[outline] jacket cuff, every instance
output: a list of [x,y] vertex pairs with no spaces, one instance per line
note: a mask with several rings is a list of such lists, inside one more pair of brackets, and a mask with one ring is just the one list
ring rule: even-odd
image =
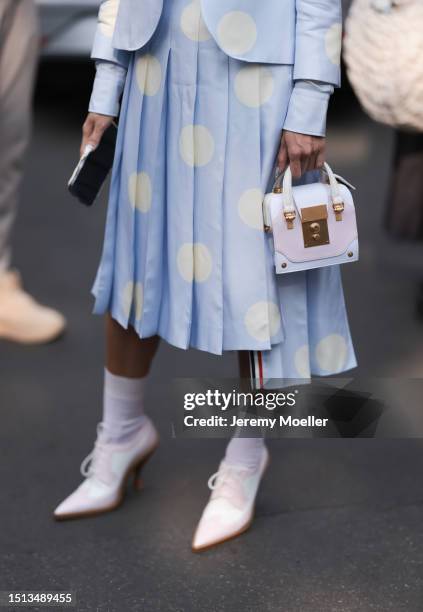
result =
[[333,86],[326,83],[317,83],[309,81],[297,81],[291,94],[289,105],[283,128],[285,130],[315,136],[325,136],[326,128],[326,118],[328,105],[330,96],[333,91]]
[[96,61],[96,75],[94,82],[92,93],[89,105],[89,112],[101,114],[116,117],[119,113],[119,104],[126,78],[126,69],[116,64],[105,61]]

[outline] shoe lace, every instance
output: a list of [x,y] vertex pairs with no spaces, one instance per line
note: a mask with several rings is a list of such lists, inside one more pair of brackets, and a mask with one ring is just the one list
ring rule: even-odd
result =
[[85,458],[82,462],[80,468],[81,475],[86,478],[89,478],[93,476],[100,477],[100,475],[105,473],[107,455],[105,446],[101,439],[104,427],[102,423],[97,424],[97,438],[93,449]]
[[254,472],[254,468],[240,464],[226,464],[220,466],[218,471],[211,475],[207,483],[210,490],[217,492],[219,489],[223,489],[225,485],[231,486],[232,484],[240,485],[240,477],[245,473],[250,473]]

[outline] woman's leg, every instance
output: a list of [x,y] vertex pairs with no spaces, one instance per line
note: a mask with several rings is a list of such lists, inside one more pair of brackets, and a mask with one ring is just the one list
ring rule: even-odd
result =
[[106,321],[106,363],[104,389],[103,414],[94,449],[81,465],[81,471],[85,479],[81,485],[56,508],[54,515],[57,520],[62,520],[106,512],[117,507],[122,502],[124,485],[129,476],[134,475],[134,483],[137,488],[141,487],[140,471],[153,453],[158,443],[158,434],[152,422],[144,413],[144,394],[146,379],[159,343],[159,337],[140,339],[132,328],[125,330],[108,315]]
[[147,376],[150,370],[152,362],[157,350],[159,343],[159,337],[155,336],[150,338],[140,339],[135,330],[131,327],[125,329],[121,326],[108,314],[106,320],[106,367],[109,372],[117,376],[132,378],[143,378]]
[[[251,428],[245,427],[235,432],[227,447],[224,459],[221,463],[218,471],[209,481],[209,486],[212,490],[210,499],[204,510],[194,535],[192,546],[193,551],[201,551],[234,537],[245,531],[253,520],[255,500],[261,480],[268,462],[268,454],[262,437],[253,437],[258,434]],[[240,376],[241,381],[240,390],[247,392],[251,390],[251,381],[248,351],[240,351],[238,355]]]
[[[257,435],[257,431],[245,426],[235,432],[226,449],[225,458],[226,463],[242,465],[253,468],[258,466],[262,458],[264,443],[264,438]],[[239,372],[241,383],[241,390],[247,392],[251,391],[251,382],[249,356],[249,351],[238,351]]]
[[145,386],[152,362],[157,350],[159,342],[158,336],[141,340],[133,328],[124,329],[108,314],[106,320],[106,364],[104,384],[103,416],[102,421],[105,438],[109,441],[121,443],[126,441],[138,432],[145,423],[147,418],[144,412],[144,402]]
[[238,351],[238,358],[239,374],[241,381],[242,385],[250,386],[250,368],[249,355],[249,351]]

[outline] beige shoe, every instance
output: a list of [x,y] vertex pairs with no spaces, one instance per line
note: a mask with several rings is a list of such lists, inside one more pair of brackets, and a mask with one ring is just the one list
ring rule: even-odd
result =
[[47,343],[55,339],[62,334],[66,326],[66,319],[58,312],[39,304],[28,294],[23,290],[19,273],[15,271],[8,271],[0,276],[0,338],[27,344]]

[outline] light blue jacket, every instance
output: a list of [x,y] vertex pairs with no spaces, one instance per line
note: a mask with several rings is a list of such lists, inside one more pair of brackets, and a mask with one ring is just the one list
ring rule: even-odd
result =
[[[293,65],[293,77],[296,82],[284,127],[291,130],[323,136],[328,99],[333,87],[340,85],[341,17],[341,0],[200,0],[203,18],[210,32],[222,50],[230,56],[242,61]],[[163,0],[107,0],[100,5],[98,26],[93,46],[92,57],[103,62],[111,62],[126,69],[130,52],[140,49],[149,41],[155,30],[161,15]],[[122,84],[122,74],[113,67],[98,64],[97,76],[90,107],[91,112],[116,113],[117,96]]]

